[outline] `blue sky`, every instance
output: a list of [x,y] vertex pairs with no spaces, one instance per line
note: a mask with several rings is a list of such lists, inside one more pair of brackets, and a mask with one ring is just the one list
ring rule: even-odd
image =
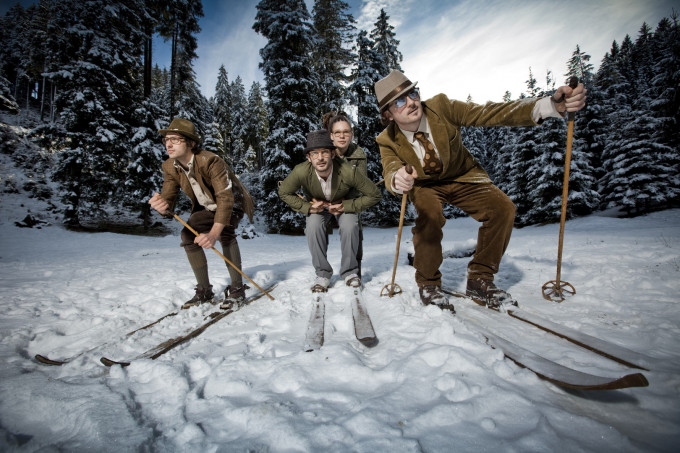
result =
[[[544,87],[546,71],[550,69],[561,82],[566,71],[566,63],[578,45],[592,57],[591,63],[597,68],[614,40],[621,42],[627,33],[634,39],[645,20],[654,31],[660,18],[670,17],[677,2],[673,0],[373,0],[347,0],[359,29],[371,30],[382,7],[386,10],[400,43],[399,48],[404,57],[402,67],[409,78],[418,82],[424,98],[442,92],[455,99],[466,99],[470,94],[475,102],[500,101],[507,89],[516,98],[525,88],[530,66],[540,85]],[[247,91],[254,80],[262,81],[259,51],[265,44],[264,38],[252,29],[258,0],[204,0],[204,17],[200,20],[201,32],[198,37],[198,58],[195,62],[195,72],[202,91],[207,96],[213,96],[219,67],[224,64],[231,82],[240,75]],[[154,47],[154,59],[161,67],[169,65],[168,44],[157,38]],[[16,1],[0,0],[2,14]],[[306,0],[310,14],[313,0]],[[21,4],[28,5],[34,2],[22,0]]]

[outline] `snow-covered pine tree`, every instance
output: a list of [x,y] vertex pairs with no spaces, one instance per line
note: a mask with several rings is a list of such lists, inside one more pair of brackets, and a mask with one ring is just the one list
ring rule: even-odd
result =
[[349,101],[346,87],[349,81],[348,71],[355,61],[355,56],[352,50],[356,30],[354,17],[348,12],[349,8],[348,3],[342,0],[315,0],[312,12],[314,27],[317,33],[317,43],[314,49],[314,58],[315,68],[320,78],[319,109],[321,114],[333,110],[343,110]]
[[216,143],[219,143],[219,150],[215,153],[227,160],[231,149],[231,137],[232,125],[230,104],[231,106],[231,91],[227,72],[223,64],[218,71],[218,76],[215,89],[215,94],[212,101],[213,109],[213,121],[214,123],[212,132]]
[[170,77],[170,118],[179,117],[192,121],[203,134],[205,130],[205,123],[211,121],[205,117],[206,102],[201,102],[201,96],[195,81],[195,74],[192,63],[197,57],[197,36],[201,29],[198,23],[199,18],[204,16],[201,0],[167,0],[160,6],[165,10],[159,16],[157,30],[162,37],[171,40],[172,47]]
[[259,169],[263,164],[263,155],[267,138],[269,134],[268,113],[268,109],[262,94],[262,88],[259,82],[253,82],[248,95],[248,107],[246,111],[247,118],[246,123],[246,137],[245,141],[248,148],[252,148],[255,154],[255,161],[254,168]]
[[374,48],[378,54],[384,58],[384,64],[388,71],[381,71],[381,76],[384,77],[393,69],[402,70],[400,65],[404,57],[398,49],[399,42],[394,31],[394,27],[389,22],[389,17],[383,8],[381,8],[379,16],[370,35],[371,40],[375,43]]
[[31,89],[31,85],[35,80],[35,75],[31,69],[31,50],[29,46],[33,34],[41,31],[31,29],[31,23],[36,9],[34,4],[27,9],[17,2],[14,6],[10,8],[0,22],[0,69],[5,76],[14,86],[13,97],[21,109],[29,107]]
[[318,97],[319,82],[311,56],[315,43],[314,31],[306,5],[303,0],[263,0],[258,3],[256,17],[253,29],[268,39],[267,45],[259,51],[262,59],[260,66],[264,74],[270,109],[269,123],[270,131],[264,155],[265,166],[261,172],[261,185],[263,197],[259,202],[269,232],[294,233],[303,233],[304,217],[291,210],[278,196],[278,182],[288,176],[294,166],[304,160],[303,152],[308,132],[319,127]]
[[193,122],[199,135],[204,139],[209,128],[209,125],[212,121],[212,110],[211,105],[200,91],[198,84],[195,79],[190,80],[186,80],[183,90],[178,94],[177,111],[176,117],[183,118]]
[[[567,127],[564,121],[551,118],[540,127],[528,130],[534,137],[535,159],[530,167],[527,182],[528,211],[519,214],[518,223],[524,225],[559,221],[561,214],[562,197],[563,193]],[[575,212],[581,215],[590,213],[597,204],[597,195],[591,188],[594,181],[588,158],[575,140],[572,144],[567,210],[568,218]],[[545,90],[534,90],[532,95],[538,97],[555,94],[555,82],[550,71],[547,72]]]
[[629,36],[624,39],[618,57],[614,62],[615,73],[614,83],[608,88],[616,101],[616,109],[612,109],[609,118],[611,134],[604,151],[604,165],[606,172],[601,183],[606,191],[604,201],[607,207],[620,207],[629,215],[635,215],[666,207],[678,196],[678,192],[668,185],[670,181],[677,177],[677,169],[668,164],[668,157],[678,153],[668,146],[655,141],[654,137],[661,124],[651,115],[653,99],[648,95],[654,91],[649,89],[648,68],[642,69],[639,65],[649,66],[650,55],[648,27],[642,26],[638,42],[633,43]]
[[142,41],[138,15],[141,10],[140,2],[95,1],[84,3],[73,0],[59,0],[50,26],[56,33],[45,45],[56,57],[48,69],[47,77],[59,86],[56,102],[61,117],[58,124],[36,129],[35,136],[43,137],[43,143],[60,154],[54,177],[63,183],[63,200],[66,207],[64,220],[68,225],[78,226],[82,211],[94,214],[100,213],[104,203],[111,200],[122,186],[127,166],[127,153],[130,138],[134,133],[128,122],[134,115],[137,75],[141,73],[140,49],[137,44]]
[[220,132],[220,126],[215,120],[212,123],[208,124],[206,132],[202,142],[202,148],[206,150],[214,153],[220,156],[231,166],[233,165],[229,158],[223,154],[224,146],[222,135]]
[[[567,64],[567,70],[565,84],[567,84],[571,75],[575,75],[588,91],[588,99],[585,107],[575,115],[575,122],[573,144],[574,152],[572,156],[573,164],[581,170],[580,176],[587,185],[581,187],[584,192],[589,191],[591,199],[583,199],[584,209],[575,209],[572,211],[578,215],[583,215],[591,212],[600,206],[600,198],[596,188],[596,183],[600,176],[600,159],[604,145],[603,140],[606,136],[606,115],[603,111],[601,91],[594,86],[595,80],[594,68],[590,61],[591,56],[582,51],[578,44]],[[571,209],[571,193],[570,195],[570,211]]]
[[[536,136],[536,131],[529,127],[515,129],[517,133],[514,148],[505,152],[510,152],[509,168],[507,175],[508,186],[504,188],[505,192],[516,205],[516,224],[522,226],[527,225],[525,214],[532,208],[531,191],[532,180],[541,170],[537,166],[541,164]],[[542,90],[538,85],[530,67],[529,69],[529,77],[526,81],[527,85],[527,93],[520,96],[520,98],[535,97],[542,95]]]
[[677,206],[680,199],[677,194],[680,190],[680,28],[677,13],[673,13],[671,19],[665,18],[660,21],[656,28],[652,42],[653,59],[652,64],[652,78],[649,85],[649,97],[653,100],[651,106],[651,114],[658,125],[653,138],[655,142],[666,146],[672,150],[670,153],[664,153],[659,156],[664,162],[666,166],[673,169],[668,181],[669,192],[668,201],[668,206]]
[[[495,149],[492,168],[486,170],[492,178],[493,183],[506,194],[510,188],[511,182],[509,175],[511,168],[511,159],[512,153],[516,145],[517,133],[516,128],[489,128],[484,131],[492,134],[488,141]],[[502,99],[503,103],[512,100],[512,94],[507,90]]]
[[232,123],[232,138],[231,155],[233,163],[233,169],[237,174],[243,172],[245,167],[243,161],[246,149],[245,141],[247,133],[247,99],[244,86],[241,77],[238,75],[231,85],[231,96],[232,102],[230,107]]
[[149,100],[143,100],[135,110],[133,119],[132,132],[128,145],[127,167],[124,185],[123,204],[138,213],[145,229],[151,225],[151,213],[148,200],[154,191],[159,191],[162,184],[162,173],[160,169],[162,163],[167,157],[158,132],[159,127],[158,119],[163,117],[160,107]]
[[[169,95],[168,91],[170,86],[169,81],[169,71],[165,68],[161,69],[156,63],[152,70],[152,77],[151,82],[152,86],[150,98],[149,98],[152,102],[160,107],[162,112],[169,112]],[[162,119],[164,127],[169,124],[167,113],[163,113]]]

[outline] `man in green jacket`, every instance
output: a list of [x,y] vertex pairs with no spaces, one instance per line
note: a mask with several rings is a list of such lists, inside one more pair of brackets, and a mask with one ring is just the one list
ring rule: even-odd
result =
[[[333,217],[337,219],[340,231],[341,249],[341,262],[340,275],[348,286],[359,287],[361,283],[357,258],[360,237],[358,213],[378,203],[381,198],[381,193],[374,183],[354,167],[335,158],[336,147],[331,140],[328,130],[317,130],[309,133],[304,151],[307,161],[296,166],[291,173],[279,186],[279,196],[295,211],[307,215],[305,232],[316,276],[312,291],[317,292],[326,292],[329,285],[333,270],[327,259],[328,238],[327,228]],[[299,197],[296,192],[301,189],[305,197]]]
[[[443,203],[453,204],[482,224],[479,230],[475,254],[469,264],[466,291],[468,295],[482,299],[490,307],[517,303],[507,292],[495,286],[494,278],[509,242],[514,222],[515,208],[513,203],[501,190],[494,186],[486,173],[462,143],[460,128],[470,126],[535,126],[550,117],[562,118],[565,113],[580,110],[585,104],[585,88],[580,84],[574,89],[563,85],[550,97],[480,105],[448,99],[443,93],[421,102],[418,88],[400,71],[394,70],[386,77],[375,83],[375,90],[382,121],[388,127],[375,139],[379,145],[386,187],[394,194],[408,193],[417,213],[416,225],[412,230],[415,253],[414,264],[421,299],[424,304],[451,305],[441,289],[442,231],[445,221],[443,214]],[[406,171],[405,164],[412,164],[412,174]]]
[[[245,212],[252,223],[254,203],[249,193],[222,158],[199,147],[200,139],[192,122],[176,117],[167,129],[159,130],[169,157],[162,165],[164,180],[161,193],[155,193],[149,201],[151,207],[163,215],[170,217],[181,188],[192,201],[191,215],[186,223],[199,233],[198,237],[186,227],[181,232],[182,244],[197,281],[196,294],[181,307],[186,308],[214,300],[214,295],[208,274],[208,267],[204,249],[211,249],[217,241],[221,242],[223,253],[240,271],[241,257],[235,231]],[[242,281],[242,276],[237,270],[227,265],[231,283],[225,290],[225,300],[221,307],[225,309],[244,301],[247,287]]]

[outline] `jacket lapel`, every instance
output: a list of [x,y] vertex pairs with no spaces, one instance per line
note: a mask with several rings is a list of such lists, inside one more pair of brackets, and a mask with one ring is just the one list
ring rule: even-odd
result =
[[319,199],[323,199],[323,191],[320,184],[318,177],[314,168],[309,162],[308,165],[308,171],[307,176],[308,186],[308,190],[313,198]]
[[391,127],[393,127],[393,142],[397,145],[396,151],[397,155],[405,162],[412,165],[416,170],[419,176],[424,176],[424,172],[420,161],[412,146],[408,141],[406,137],[397,126],[393,123]]
[[335,200],[335,197],[339,186],[340,180],[340,170],[341,164],[338,160],[334,159],[333,162],[332,178],[331,185],[331,201]]

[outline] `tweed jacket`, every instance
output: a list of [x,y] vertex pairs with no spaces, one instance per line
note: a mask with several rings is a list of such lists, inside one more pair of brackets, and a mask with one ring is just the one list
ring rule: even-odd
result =
[[[194,171],[196,179],[202,189],[217,205],[214,222],[229,225],[234,211],[246,212],[252,224],[254,211],[254,201],[249,193],[223,159],[211,152],[205,150],[201,150],[194,155]],[[161,196],[173,210],[181,188],[192,201],[192,212],[199,209],[199,204],[189,181],[184,171],[175,164],[175,159],[169,158],[162,165],[164,180],[161,192]],[[232,187],[228,189],[228,181],[232,181]]]
[[387,126],[376,139],[380,149],[384,177],[388,190],[392,191],[391,183],[394,173],[407,163],[412,165],[418,174],[413,191],[424,185],[455,182],[474,183],[491,182],[487,174],[462,143],[460,128],[467,126],[532,126],[537,124],[532,117],[532,111],[537,100],[533,98],[503,103],[488,103],[484,105],[451,100],[444,94],[440,94],[422,103],[432,134],[431,138],[440,154],[443,170],[439,175],[426,175],[419,159],[406,137],[394,122]]
[[[331,200],[336,201],[342,200],[345,213],[358,213],[378,203],[383,196],[377,186],[356,168],[334,157],[331,187]],[[285,202],[295,211],[308,215],[311,204],[310,199],[315,198],[321,200],[325,199],[322,188],[315,170],[309,160],[297,165],[281,184],[278,192],[281,199]],[[307,199],[303,199],[296,195],[297,189],[301,189]],[[359,192],[359,196],[350,199],[354,188]]]

